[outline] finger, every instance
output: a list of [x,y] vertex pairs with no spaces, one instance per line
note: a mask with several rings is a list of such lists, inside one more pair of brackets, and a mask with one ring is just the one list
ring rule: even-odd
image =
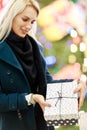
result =
[[77,88],[74,90],[74,93],[76,93],[80,92],[84,94],[86,90],[86,86],[85,85],[83,86],[82,84],[78,84]]
[[80,110],[84,102],[85,95],[83,93],[81,94],[80,95],[78,108]]
[[80,110],[83,104],[85,97],[85,90],[83,89],[81,89],[80,92],[79,105],[79,110]]
[[74,94],[75,93],[79,92],[81,88],[79,86],[74,90]]
[[40,104],[43,105],[45,107],[51,107],[51,104],[48,102],[44,101]]
[[44,99],[40,99],[42,100],[39,102],[39,104],[41,107],[44,113],[45,107],[51,107],[51,104]]
[[44,102],[39,105],[41,106],[43,113],[45,109],[45,107],[51,107],[51,103],[50,105],[48,102]]
[[78,91],[79,100],[78,109],[80,110],[83,104],[85,96],[85,89],[83,88],[82,90],[81,85],[80,85],[75,89],[74,93],[77,93]]

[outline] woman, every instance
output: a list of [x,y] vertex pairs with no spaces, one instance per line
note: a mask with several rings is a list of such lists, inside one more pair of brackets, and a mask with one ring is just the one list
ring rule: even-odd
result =
[[[39,46],[33,38],[28,35],[31,30],[34,23],[37,19],[39,12],[39,8],[38,3],[34,0],[11,0],[10,6],[9,7],[6,11],[2,21],[1,20],[0,29],[0,81],[0,130],[46,130],[51,129],[46,126],[46,123],[43,116],[43,112],[45,107],[46,106],[50,107],[51,105],[47,102],[44,99],[44,98],[46,94],[46,85],[48,82],[52,82],[52,78],[48,71],[47,67],[42,54],[40,50],[41,47]],[[85,86],[84,87],[80,84],[75,91],[77,92],[81,91],[81,94],[79,106],[81,106],[83,102],[84,98]]]

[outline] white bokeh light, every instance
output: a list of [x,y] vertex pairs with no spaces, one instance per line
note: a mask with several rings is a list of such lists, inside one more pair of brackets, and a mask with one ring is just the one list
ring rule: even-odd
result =
[[74,44],[73,43],[70,47],[71,52],[75,53],[75,51],[76,53],[78,49],[76,45]]
[[81,42],[80,45],[80,51],[83,52],[86,50],[86,44],[83,42]]

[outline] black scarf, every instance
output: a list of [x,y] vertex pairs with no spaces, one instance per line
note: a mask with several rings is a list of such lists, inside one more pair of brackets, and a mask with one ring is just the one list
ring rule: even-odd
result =
[[[29,36],[27,35],[23,38],[18,36],[12,32],[11,32],[9,36],[7,37],[6,41],[12,49],[13,50],[15,54],[22,66],[27,77],[31,87],[31,89],[33,93],[37,93],[41,94],[45,96],[46,92],[46,83],[45,74],[43,66],[41,57],[39,49],[37,44],[35,40]],[[38,89],[38,93],[37,91]]]

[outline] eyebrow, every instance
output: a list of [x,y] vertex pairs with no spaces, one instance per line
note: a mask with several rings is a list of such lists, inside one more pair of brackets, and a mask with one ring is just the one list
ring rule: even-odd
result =
[[29,19],[31,19],[29,17],[24,15],[23,17],[25,17]]

